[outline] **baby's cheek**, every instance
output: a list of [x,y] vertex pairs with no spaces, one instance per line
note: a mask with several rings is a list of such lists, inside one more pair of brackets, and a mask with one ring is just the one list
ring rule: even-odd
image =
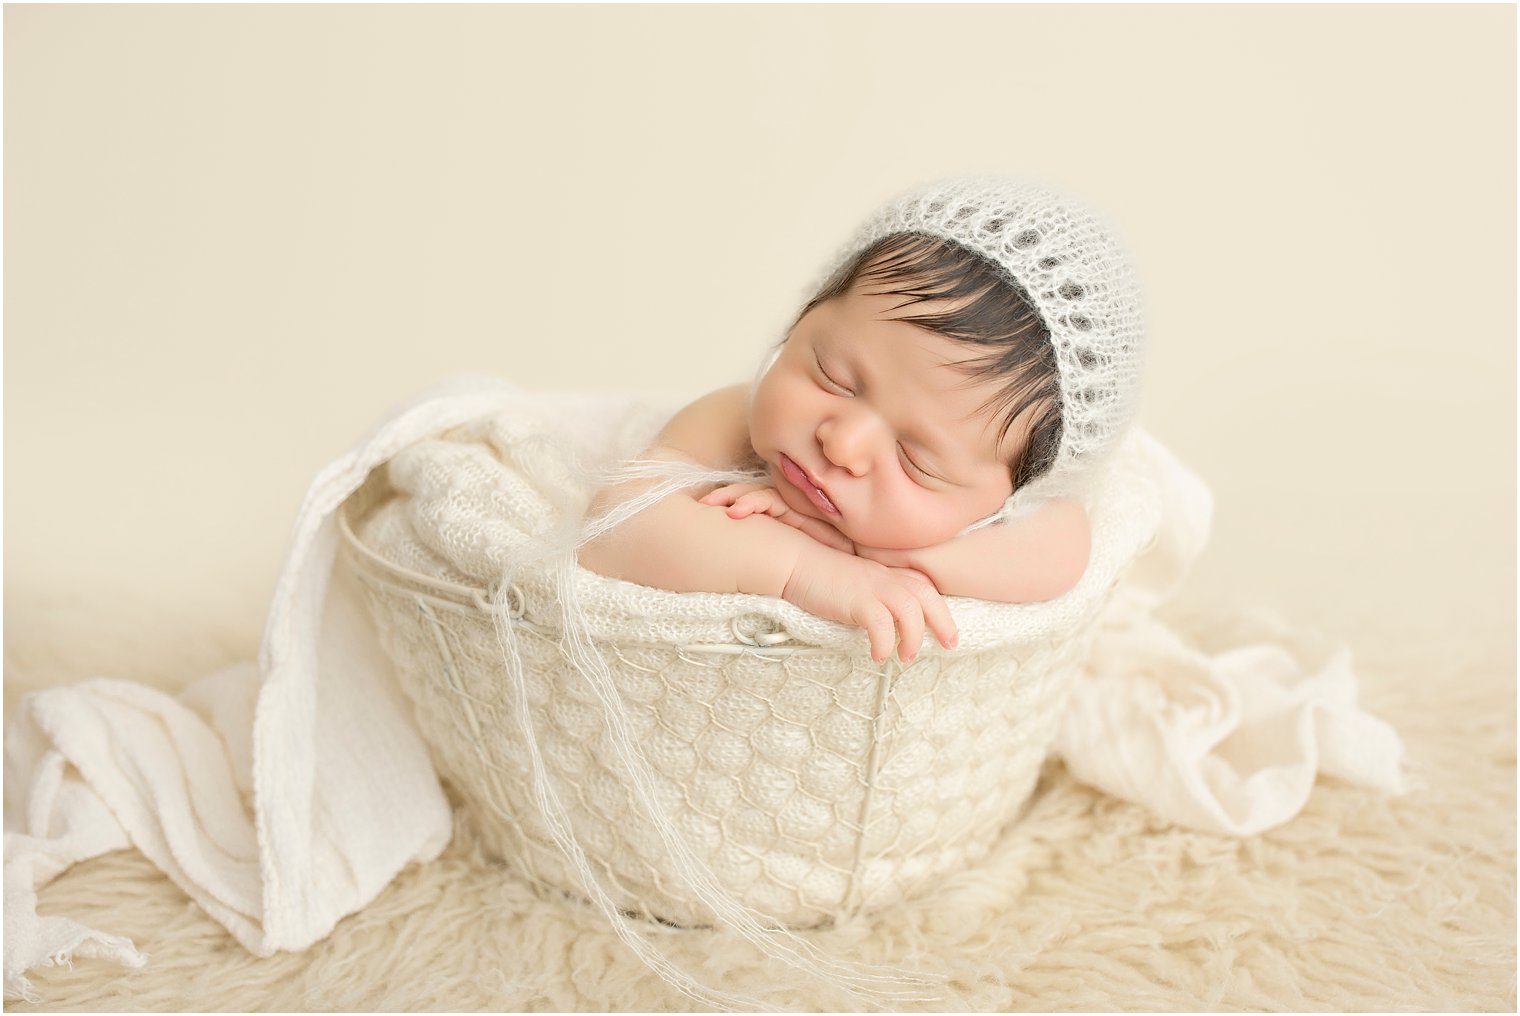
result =
[[901,520],[899,529],[904,545],[916,549],[939,545],[952,539],[976,519],[966,515],[966,507],[944,494],[928,494],[920,499]]
[[954,532],[945,533],[942,521],[937,515],[925,513],[921,505],[917,511],[908,503],[899,503],[891,508],[874,513],[867,523],[861,526],[860,534],[847,534],[857,541],[873,547],[900,550],[919,549],[945,542]]

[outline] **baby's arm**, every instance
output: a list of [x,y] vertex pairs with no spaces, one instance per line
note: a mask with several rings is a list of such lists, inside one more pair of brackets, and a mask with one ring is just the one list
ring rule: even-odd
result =
[[701,497],[704,505],[726,505],[731,520],[765,513],[834,548],[894,567],[909,567],[928,576],[944,596],[971,596],[1014,605],[1056,598],[1074,587],[1086,569],[1091,540],[1085,508],[1073,497],[1059,497],[1020,519],[983,528],[919,551],[888,551],[853,544],[834,527],[791,510],[773,487],[757,484],[732,484]]
[[759,483],[739,483],[719,487],[700,499],[700,504],[725,507],[729,519],[742,519],[756,514],[768,516],[795,528],[824,544],[849,554],[855,554],[855,544],[827,522],[803,515],[786,504],[774,487]]
[[968,596],[1008,603],[1038,602],[1057,598],[1074,587],[1085,572],[1090,553],[1091,535],[1086,511],[1078,500],[1065,497],[1051,500],[1028,515],[961,535],[936,546],[915,550],[886,550],[857,546],[857,553],[890,566],[913,568],[926,574],[945,595]]
[[755,484],[738,484],[720,488],[705,496],[701,503],[726,506],[729,517],[739,519],[763,513],[793,526],[828,545],[894,567],[911,568],[929,577],[943,595],[969,596],[1001,602],[1020,603],[1053,599],[1070,590],[1084,573],[1090,552],[1090,534],[1085,510],[1076,499],[1059,498],[1012,522],[992,525],[932,547],[915,550],[886,550],[854,544],[823,521],[802,516],[789,508],[772,487]]
[[[815,615],[863,627],[870,638],[873,658],[884,661],[900,632],[900,655],[905,662],[916,656],[927,626],[946,646],[955,643],[954,625],[941,595],[917,572],[858,557],[827,546],[774,518],[731,519],[723,508],[699,504],[688,491],[666,497],[579,551],[582,566],[614,578],[677,591],[742,592],[784,597]],[[750,452],[744,410],[744,387],[714,392],[678,413],[643,457],[729,468],[743,460]],[[595,515],[642,492],[658,481],[634,480],[606,489],[592,503]]]

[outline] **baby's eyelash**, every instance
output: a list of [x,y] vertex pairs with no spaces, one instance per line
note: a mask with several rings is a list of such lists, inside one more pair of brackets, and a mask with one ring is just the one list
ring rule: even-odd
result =
[[905,447],[899,444],[899,450],[903,458],[909,465],[914,470],[923,475],[932,479],[939,479],[939,478],[915,462],[908,453]]
[[833,378],[823,366],[820,359],[815,355],[815,362],[821,375],[827,384],[846,394],[853,394],[850,389],[836,381]]

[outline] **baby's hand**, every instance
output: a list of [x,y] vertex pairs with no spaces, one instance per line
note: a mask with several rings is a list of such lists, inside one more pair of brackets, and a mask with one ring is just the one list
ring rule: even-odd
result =
[[943,596],[924,573],[908,568],[892,568],[863,558],[835,553],[819,546],[800,556],[784,589],[783,597],[813,614],[863,628],[869,637],[873,661],[881,663],[890,655],[895,638],[900,659],[906,664],[916,658],[927,627],[944,647],[953,649],[959,637]]
[[739,483],[720,487],[699,499],[699,503],[711,506],[727,506],[727,515],[733,519],[741,519],[756,514],[767,515],[803,532],[823,544],[851,555],[856,551],[853,542],[827,523],[792,510],[773,487],[756,483]]

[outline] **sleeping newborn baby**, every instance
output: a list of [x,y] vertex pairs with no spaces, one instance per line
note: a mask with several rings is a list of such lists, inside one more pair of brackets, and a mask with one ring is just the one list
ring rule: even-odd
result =
[[[1127,262],[1109,233],[1090,213],[1046,189],[1008,180],[979,178],[940,182],[893,201],[870,221],[790,329],[756,382],[711,392],[674,414],[641,458],[714,470],[752,470],[756,482],[698,486],[669,494],[580,549],[581,565],[604,575],[677,591],[740,592],[781,596],[811,613],[865,629],[877,663],[896,650],[903,663],[915,658],[927,630],[947,649],[957,641],[946,595],[1022,603],[1056,598],[1075,586],[1090,553],[1083,484],[1131,420],[1141,352],[1140,298]],[[651,489],[649,480],[623,480],[601,490],[590,510],[596,516]]]

